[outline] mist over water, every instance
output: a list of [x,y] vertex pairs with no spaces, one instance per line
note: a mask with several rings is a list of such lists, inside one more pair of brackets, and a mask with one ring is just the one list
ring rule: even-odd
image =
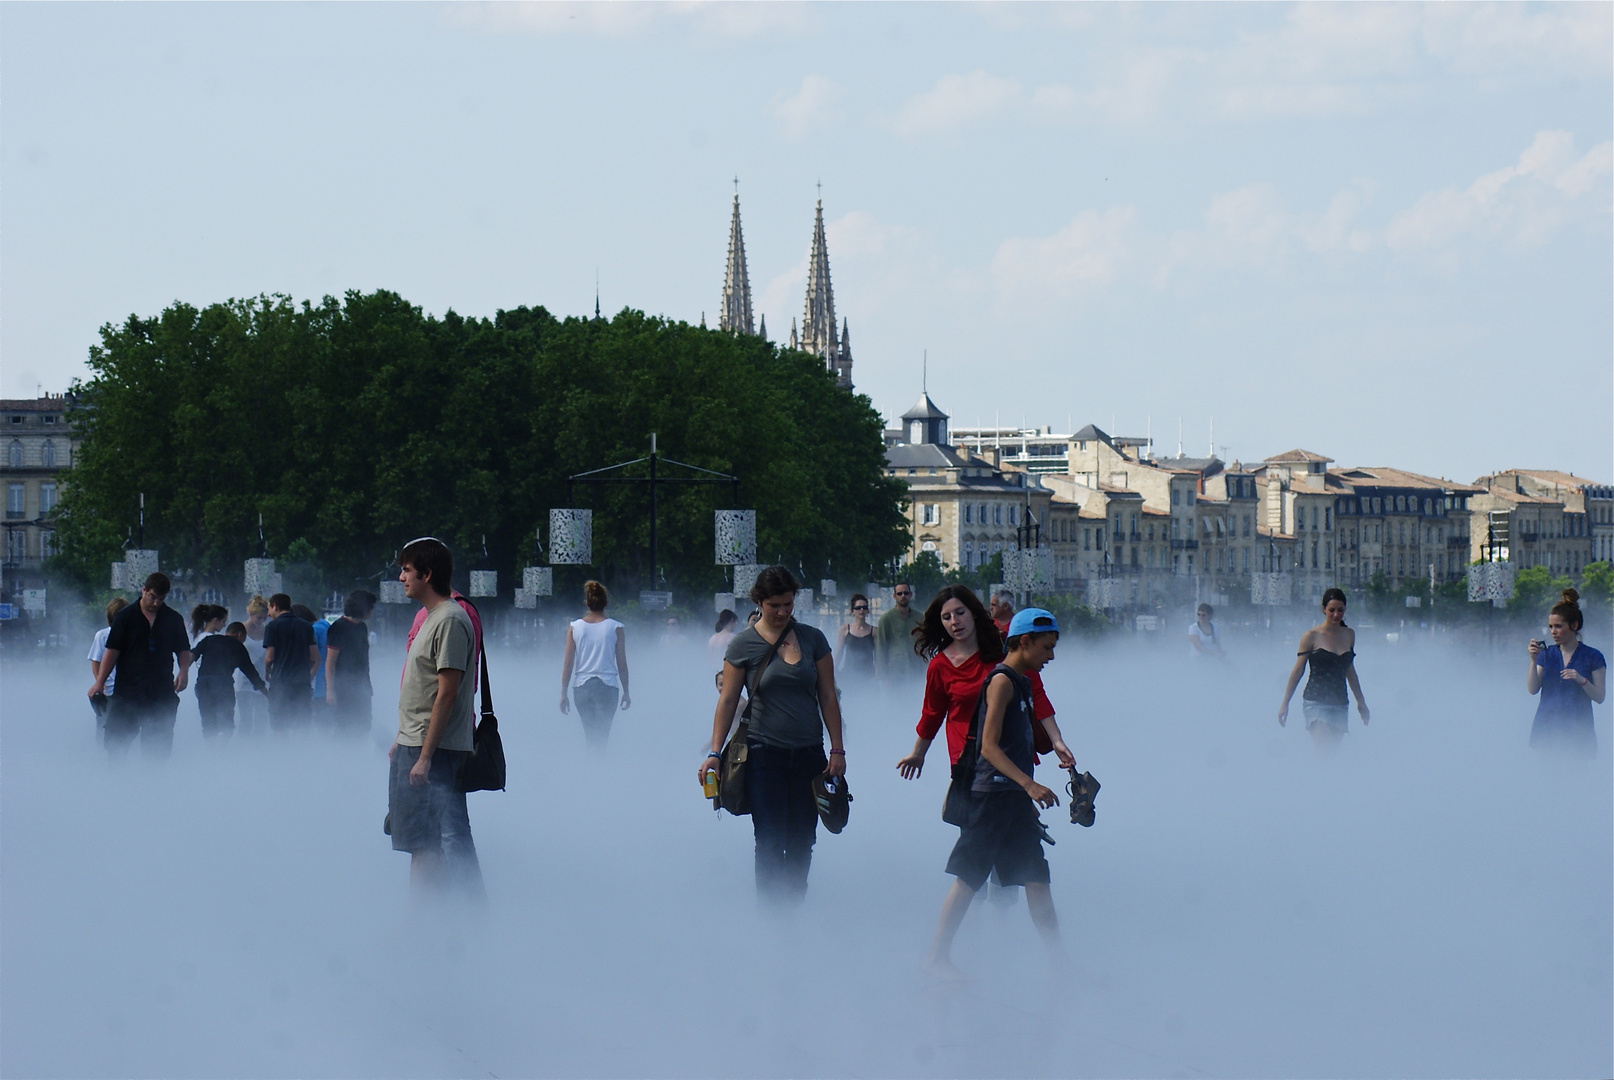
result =
[[[634,708],[618,714],[605,755],[587,753],[576,716],[558,714],[559,653],[489,648],[493,685],[510,765],[510,791],[469,797],[490,902],[485,912],[421,910],[407,894],[407,861],[381,833],[401,645],[383,640],[373,650],[376,725],[370,741],[244,739],[204,746],[192,693],[184,694],[172,761],[106,764],[84,696],[88,664],[8,660],[0,673],[0,1071],[9,1076],[1607,1076],[1614,1071],[1614,819],[1608,706],[1596,706],[1600,757],[1585,768],[1544,761],[1525,745],[1536,700],[1525,693],[1523,639],[1505,653],[1362,632],[1357,667],[1374,716],[1329,757],[1314,750],[1296,701],[1287,730],[1274,720],[1298,630],[1252,639],[1228,631],[1229,667],[1190,663],[1186,640],[1065,641],[1044,678],[1077,761],[1103,782],[1093,829],[1071,826],[1064,805],[1049,812],[1053,893],[1075,970],[1052,970],[1021,902],[1006,910],[979,902],[966,919],[953,954],[975,983],[941,987],[919,971],[949,879],[942,870],[957,831],[939,821],[947,761],[938,743],[920,781],[901,782],[893,764],[913,742],[920,689],[846,688],[851,823],[840,837],[820,832],[807,904],[790,916],[761,915],[753,898],[750,821],[713,813],[694,781],[716,698],[701,642],[658,647],[629,632]],[[1038,777],[1062,792],[1062,774],[1045,762]]]

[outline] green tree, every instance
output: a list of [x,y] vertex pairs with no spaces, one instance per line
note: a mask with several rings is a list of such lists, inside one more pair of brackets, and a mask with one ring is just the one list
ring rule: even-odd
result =
[[1562,591],[1573,584],[1568,577],[1554,578],[1545,567],[1537,566],[1519,571],[1515,577],[1515,595],[1508,602],[1508,608],[1525,616],[1544,621],[1548,610],[1557,602]]
[[[550,508],[569,505],[566,476],[646,455],[652,431],[667,457],[741,477],[740,505],[758,511],[759,558],[782,561],[815,578],[832,566],[862,569],[883,564],[906,547],[901,483],[884,475],[882,423],[866,397],[841,391],[818,359],[747,336],[734,336],[625,310],[612,319],[557,319],[541,308],[519,308],[485,319],[430,315],[385,291],[297,304],[282,295],[198,307],[184,304],[103,328],[72,412],[83,442],[60,510],[60,566],[87,584],[100,583],[135,519],[138,496],[146,493],[148,545],[161,548],[164,566],[189,568],[223,587],[239,581],[241,559],[259,553],[258,516],[269,555],[285,559],[299,543],[314,551],[329,584],[379,576],[402,541],[429,532],[454,545],[460,566],[502,570],[505,583],[531,555]],[[722,570],[712,565],[712,510],[733,505],[729,487],[668,487],[658,512],[660,574],[676,588],[698,591],[720,587]],[[648,586],[648,502],[644,485],[577,485],[575,503],[595,510],[594,573],[611,582]]]
[[1597,606],[1606,609],[1614,606],[1614,565],[1607,561],[1599,561],[1585,565],[1582,569],[1582,581],[1581,590],[1587,602],[1588,607]]

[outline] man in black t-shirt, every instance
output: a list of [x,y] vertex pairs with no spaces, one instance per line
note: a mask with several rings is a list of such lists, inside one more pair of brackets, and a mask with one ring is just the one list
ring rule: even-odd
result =
[[[103,692],[109,676],[115,671],[117,692],[110,698],[104,737],[109,754],[120,757],[138,734],[144,756],[161,757],[170,754],[180,692],[187,687],[191,652],[183,617],[164,604],[171,585],[167,576],[155,572],[145,580],[138,603],[124,608],[113,620],[95,683],[88,692],[92,699]],[[179,666],[177,677],[173,670],[173,659],[177,658]]]
[[369,633],[365,621],[373,611],[377,597],[367,590],[356,590],[347,597],[342,618],[331,624],[327,639],[326,662],[326,700],[331,708],[337,732],[364,736],[370,729],[372,691],[369,668]]
[[292,602],[288,595],[279,592],[268,600],[270,621],[265,627],[263,641],[265,648],[264,666],[269,686],[268,698],[271,728],[279,732],[306,725],[310,722],[312,697],[311,680],[319,662],[319,652],[311,625],[291,612]]

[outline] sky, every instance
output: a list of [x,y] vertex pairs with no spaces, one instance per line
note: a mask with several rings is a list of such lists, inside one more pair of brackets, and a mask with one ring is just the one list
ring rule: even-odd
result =
[[1154,435],[1157,448],[1252,461],[1299,446],[1351,465],[1387,465],[1464,480],[1505,467],[1551,467],[1614,481],[1613,9],[1608,5],[518,5],[6,5],[0,11],[0,394],[66,390],[104,324],[169,306],[280,292],[302,300],[387,287],[432,312],[482,316],[525,303],[570,316],[624,307],[716,326],[734,182],[738,178],[755,306],[778,341],[801,314],[815,198],[822,192],[837,309],[849,322],[856,384],[889,419],[928,390],[957,426],[1030,424]]

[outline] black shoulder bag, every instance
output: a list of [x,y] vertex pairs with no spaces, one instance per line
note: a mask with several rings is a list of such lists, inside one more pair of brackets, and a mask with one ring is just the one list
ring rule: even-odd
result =
[[481,692],[480,719],[473,732],[474,748],[472,756],[464,761],[457,771],[455,779],[457,789],[463,793],[484,790],[506,790],[506,761],[496,717],[493,710],[485,649],[479,649]]
[[748,701],[742,716],[735,725],[719,759],[719,792],[714,802],[714,809],[721,809],[737,816],[749,815],[750,807],[745,777],[748,754],[747,739],[751,709],[755,702],[763,672],[777,653],[784,640],[797,627],[793,619],[780,634],[753,673],[748,673],[747,686]]

